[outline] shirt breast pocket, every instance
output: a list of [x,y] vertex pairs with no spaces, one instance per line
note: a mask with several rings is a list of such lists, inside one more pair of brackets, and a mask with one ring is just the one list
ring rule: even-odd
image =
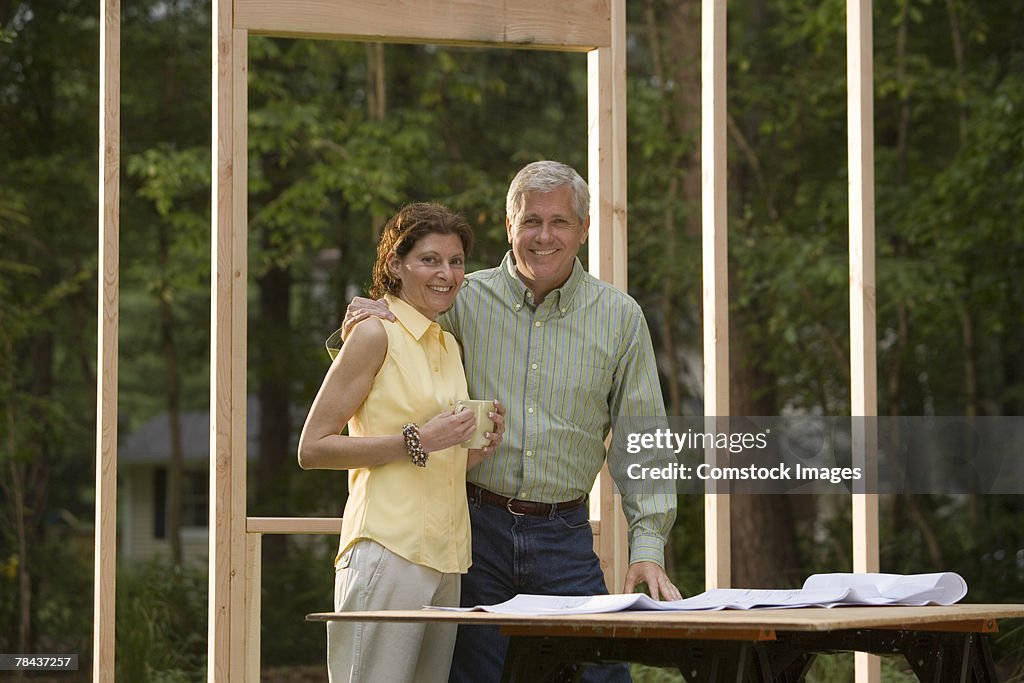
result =
[[611,392],[613,374],[612,369],[604,365],[588,364],[581,364],[572,378],[571,386],[572,400],[574,404],[574,412],[578,414],[581,421],[585,420],[589,421],[601,416],[607,415],[609,397]]

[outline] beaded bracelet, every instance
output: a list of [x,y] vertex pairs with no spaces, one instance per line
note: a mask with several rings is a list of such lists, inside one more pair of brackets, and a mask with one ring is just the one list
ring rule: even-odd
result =
[[408,423],[403,426],[402,432],[404,437],[407,450],[413,464],[419,467],[426,467],[429,454],[422,449],[418,425],[414,423]]

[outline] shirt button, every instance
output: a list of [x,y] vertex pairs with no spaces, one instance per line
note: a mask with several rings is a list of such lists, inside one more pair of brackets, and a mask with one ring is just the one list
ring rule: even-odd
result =
[[532,450],[527,450],[524,454],[528,457],[532,456],[533,452]]
[[515,307],[515,310],[520,310],[522,306],[521,304],[517,304]]
[[562,308],[560,310],[562,314],[566,313],[566,310],[568,309]]
[[534,412],[534,408],[531,407],[530,409],[529,407],[527,412],[530,414],[533,414]]
[[538,369],[538,364],[534,363],[532,364],[531,365],[531,369],[535,369],[534,370]]
[[519,496],[520,498],[525,499],[526,495],[527,495],[525,491],[521,491],[519,494]]
[[536,323],[535,321],[535,327],[539,327],[538,328],[542,326],[542,322],[541,321],[537,321]]

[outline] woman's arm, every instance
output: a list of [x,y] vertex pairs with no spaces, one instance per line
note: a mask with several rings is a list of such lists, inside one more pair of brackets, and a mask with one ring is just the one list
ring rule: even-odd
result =
[[354,328],[328,371],[310,409],[300,436],[298,450],[298,462],[302,469],[348,469],[378,465],[408,456],[402,434],[374,437],[353,437],[340,435],[341,431],[365,400],[387,354],[388,338],[380,320],[372,318]]
[[[409,458],[404,436],[399,432],[393,435],[353,437],[339,434],[366,399],[387,354],[388,338],[380,319],[371,318],[355,327],[330,368],[313,403],[299,439],[298,460],[301,469],[326,469],[341,470],[374,466]],[[420,427],[421,447],[428,453],[444,449],[467,440],[474,430],[472,411],[444,411]]]

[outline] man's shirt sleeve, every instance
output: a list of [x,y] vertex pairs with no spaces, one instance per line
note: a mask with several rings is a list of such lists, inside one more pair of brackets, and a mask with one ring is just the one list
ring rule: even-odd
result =
[[676,516],[675,482],[671,480],[636,479],[639,468],[665,466],[672,452],[647,449],[631,454],[625,448],[626,432],[665,422],[665,409],[649,330],[640,307],[633,303],[634,320],[631,325],[632,335],[627,332],[623,350],[615,369],[610,404],[613,422],[613,440],[608,456],[609,470],[622,496],[623,509],[628,525],[630,564],[642,561],[652,561],[664,567],[664,548]]

